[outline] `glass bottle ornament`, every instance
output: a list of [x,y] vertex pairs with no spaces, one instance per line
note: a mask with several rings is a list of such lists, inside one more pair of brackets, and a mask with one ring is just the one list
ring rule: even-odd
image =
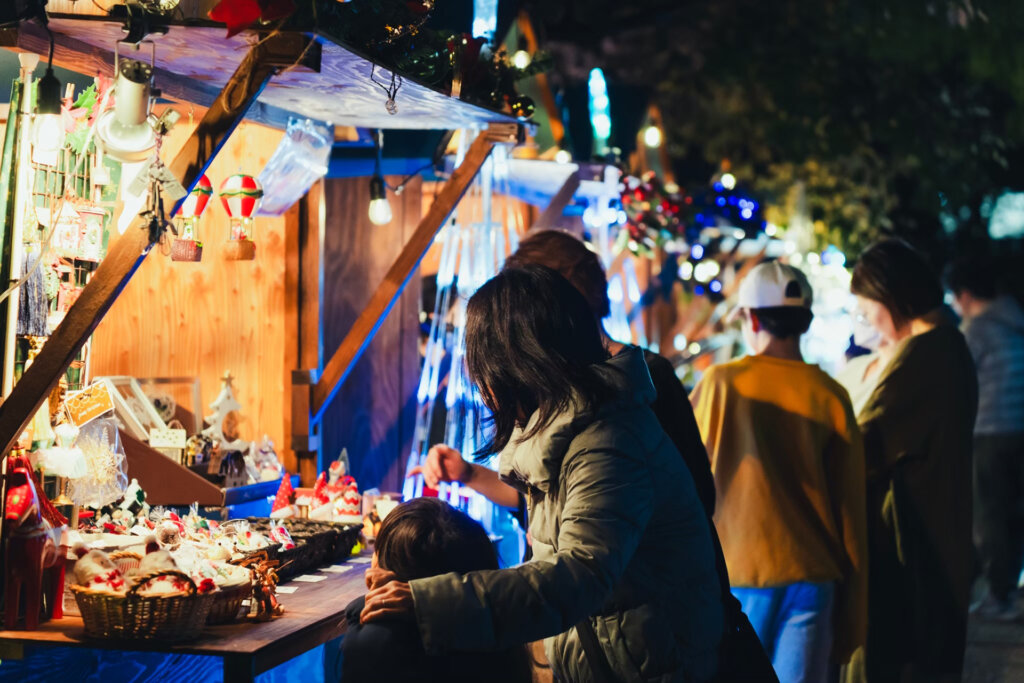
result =
[[229,260],[253,260],[255,256],[255,245],[252,240],[253,218],[262,200],[263,189],[255,177],[244,174],[236,174],[226,179],[220,187],[219,196],[231,223],[229,239],[225,247],[225,258]]
[[213,193],[212,184],[204,173],[174,216],[174,220],[177,226],[178,236],[173,240],[171,250],[171,261],[192,262],[202,261],[202,242],[198,240],[197,222],[205,210]]

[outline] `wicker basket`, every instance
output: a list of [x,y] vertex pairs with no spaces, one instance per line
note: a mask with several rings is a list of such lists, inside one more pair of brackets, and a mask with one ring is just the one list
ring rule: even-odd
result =
[[[82,617],[86,636],[101,639],[158,640],[162,642],[175,642],[196,638],[202,631],[214,599],[214,593],[197,593],[195,584],[189,576],[177,570],[165,570],[144,575],[124,594],[93,590],[79,586],[71,586]],[[164,576],[173,576],[184,581],[189,588],[185,594],[143,596],[138,594],[139,589],[152,580]]]
[[114,551],[108,555],[109,559],[113,562],[122,576],[127,576],[130,572],[139,568],[143,556],[133,551],[122,551]]
[[206,620],[210,624],[217,624],[235,621],[238,617],[243,602],[251,597],[252,591],[251,583],[243,583],[237,585],[224,588],[214,594],[213,602]]
[[172,241],[171,252],[171,257],[172,261],[183,262],[201,262],[203,249],[202,245],[196,241],[177,238]]

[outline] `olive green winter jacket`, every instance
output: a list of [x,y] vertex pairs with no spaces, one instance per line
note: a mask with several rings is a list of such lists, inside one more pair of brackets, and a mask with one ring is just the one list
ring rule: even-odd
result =
[[590,415],[571,410],[534,437],[520,444],[517,433],[500,455],[500,475],[527,495],[534,559],[513,569],[438,576],[411,582],[416,618],[426,652],[501,649],[542,638],[556,676],[563,681],[596,681],[574,628],[588,614],[608,662],[622,681],[703,681],[713,676],[717,665],[717,648],[723,629],[721,593],[707,520],[686,465],[649,408],[655,391],[640,349],[628,349],[600,366],[600,371],[619,389],[617,397]]

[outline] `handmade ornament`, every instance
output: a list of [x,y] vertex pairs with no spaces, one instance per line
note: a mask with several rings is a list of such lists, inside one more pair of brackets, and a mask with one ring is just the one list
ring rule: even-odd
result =
[[211,458],[214,447],[214,442],[211,437],[201,434],[196,434],[189,438],[186,443],[185,454],[185,466],[201,465],[206,464]]
[[77,505],[98,508],[120,499],[123,495],[128,483],[124,467],[124,455],[119,439],[117,422],[111,418],[95,419],[83,427],[76,443],[85,456],[87,467],[87,475],[69,481],[68,495]]
[[272,508],[270,516],[273,520],[297,516],[297,511],[293,503],[294,493],[289,474],[285,474],[278,489]]
[[284,471],[275,449],[273,441],[265,434],[258,447],[253,455],[255,465],[259,472],[259,476],[257,481],[272,481],[277,479],[284,475]]
[[203,419],[211,426],[202,431],[202,435],[211,439],[220,449],[222,453],[233,451],[246,452],[251,444],[238,438],[238,423],[241,406],[235,398],[233,392],[233,378],[230,371],[226,371],[222,379],[222,388],[216,400],[209,406],[214,412]]
[[74,479],[84,476],[88,473],[85,456],[81,449],[74,446],[80,430],[75,425],[68,423],[63,423],[55,428],[57,446],[39,451],[38,464],[46,474],[59,477]]
[[254,177],[244,174],[236,174],[226,179],[220,187],[219,196],[231,223],[230,236],[224,252],[227,260],[253,260],[255,256],[255,245],[252,239],[253,217],[260,205],[263,195],[263,190],[260,184]]
[[47,337],[50,333],[50,328],[48,323],[49,307],[45,269],[40,262],[41,257],[37,249],[27,255],[23,263],[23,270],[22,274],[24,281],[20,287],[17,332],[19,336],[40,337]]
[[270,537],[273,542],[280,544],[282,550],[290,550],[295,548],[296,546],[288,530],[283,524],[277,523],[272,523],[270,529]]
[[280,563],[276,560],[269,560],[265,551],[242,561],[240,565],[249,569],[252,573],[253,597],[251,604],[249,616],[258,621],[267,621],[283,613],[283,608],[279,603],[276,596],[278,577],[276,569]]
[[513,115],[521,121],[525,121],[531,118],[535,111],[535,105],[532,99],[525,95],[519,95],[511,99],[510,104]]
[[103,242],[104,224],[107,216],[105,210],[90,202],[79,202],[76,206],[76,210],[82,220],[78,254],[78,259],[94,262],[100,262],[104,256]]
[[197,228],[197,223],[208,205],[213,193],[212,184],[204,173],[182,204],[173,218],[178,227],[178,237],[173,240],[171,247],[171,261],[194,262],[202,261],[202,243],[199,239]]

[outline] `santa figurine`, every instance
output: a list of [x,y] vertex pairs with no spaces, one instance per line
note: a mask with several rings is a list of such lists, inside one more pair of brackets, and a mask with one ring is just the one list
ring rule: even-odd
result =
[[90,550],[80,541],[72,548],[78,559],[74,565],[73,572],[76,584],[83,587],[119,593],[126,589],[125,580],[113,562],[105,552],[96,549]]
[[348,466],[348,458],[347,449],[343,449],[337,460],[332,463],[329,467],[329,477],[327,485],[327,491],[329,499],[333,501],[341,497],[349,486],[355,484],[355,479],[351,476],[347,474]]
[[187,584],[180,576],[168,575],[156,577],[152,575],[164,572],[175,572],[180,571],[178,566],[170,552],[162,548],[155,535],[151,535],[146,538],[145,555],[142,559],[137,569],[132,572],[129,578],[133,584],[137,583],[147,577],[153,576],[139,592],[140,595],[154,595],[187,592]]

